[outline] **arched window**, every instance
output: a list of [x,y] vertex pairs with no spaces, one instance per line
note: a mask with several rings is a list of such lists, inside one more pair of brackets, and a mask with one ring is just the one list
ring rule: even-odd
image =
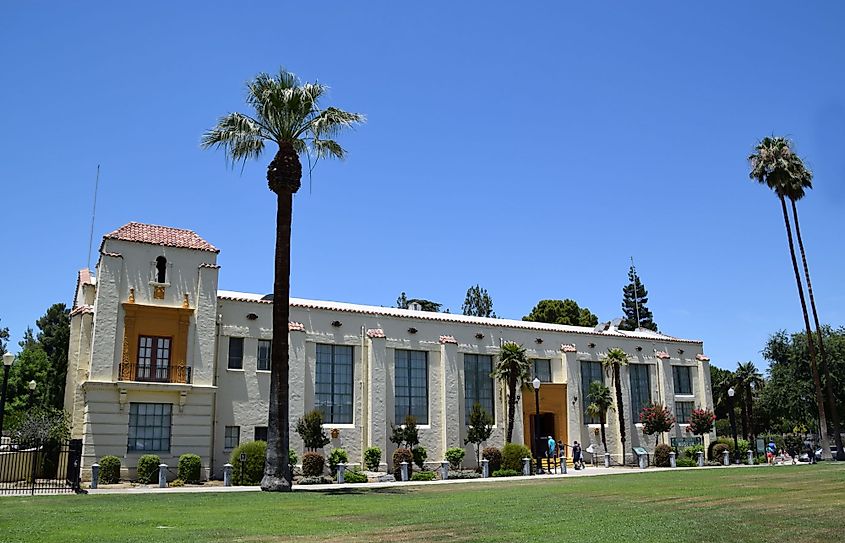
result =
[[167,261],[164,256],[160,256],[156,258],[157,280],[158,283],[166,283],[166,273]]

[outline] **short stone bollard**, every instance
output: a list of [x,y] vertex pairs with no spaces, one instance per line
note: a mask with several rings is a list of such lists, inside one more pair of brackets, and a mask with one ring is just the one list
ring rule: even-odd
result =
[[676,462],[676,453],[673,451],[669,453],[670,468],[675,468],[677,467]]
[[489,468],[489,460],[487,459],[482,459],[482,478],[486,478],[490,477]]
[[728,450],[724,450],[722,454],[723,458],[723,465],[725,466],[729,466],[730,464],[729,454],[730,454]]
[[527,457],[526,457],[522,459],[523,461],[523,475],[527,476],[531,474],[531,459]]
[[441,464],[441,476],[443,480],[448,480],[449,476],[448,474],[449,472],[449,465],[448,461],[442,461]]
[[610,453],[605,453],[604,456],[604,466],[605,468],[609,468],[610,466]]
[[754,465],[754,455],[752,450],[748,450],[747,453],[747,461],[748,465]]
[[408,462],[404,461],[400,463],[401,467],[401,480],[404,481],[408,481],[409,477],[408,476]]
[[223,472],[224,476],[223,478],[224,482],[224,486],[228,487],[232,487],[232,476],[233,466],[230,462],[223,465],[224,470]]
[[92,478],[90,488],[94,489],[98,489],[98,485],[99,471],[100,467],[98,463],[94,463],[92,466]]
[[561,459],[561,464],[562,472],[563,474],[567,474],[567,458],[568,457],[564,456]]
[[166,471],[169,465],[162,463],[159,466],[159,488],[166,488],[167,485]]
[[697,454],[697,466],[699,467],[703,467],[704,465],[704,454],[702,451],[698,451]]
[[[346,467],[347,467],[345,463],[340,463],[337,467],[337,482],[340,483],[344,483],[345,481],[345,473]],[[407,470],[407,467],[403,468]]]
[[643,454],[639,455],[638,456],[638,460],[639,468],[642,469],[646,469],[647,467],[647,456]]

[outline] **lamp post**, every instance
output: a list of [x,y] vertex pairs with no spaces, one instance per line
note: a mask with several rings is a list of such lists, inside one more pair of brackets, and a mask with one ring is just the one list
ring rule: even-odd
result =
[[30,411],[33,407],[34,401],[34,393],[36,389],[37,385],[36,381],[35,380],[31,380],[28,384],[29,394],[29,407]]
[[735,462],[738,463],[738,443],[734,407],[734,402],[735,390],[732,386],[727,390],[729,402],[729,410],[730,420],[732,431],[735,448],[734,449],[734,454]]
[[0,395],[0,437],[2,436],[7,386],[9,370],[14,362],[15,356],[11,353],[5,353],[3,356],[3,372],[2,392]]
[[540,418],[539,395],[539,391],[541,384],[539,377],[535,377],[532,382],[535,394],[535,412],[536,410],[534,425],[533,448],[535,452],[537,474],[542,473],[542,468],[540,459],[539,442],[539,428]]

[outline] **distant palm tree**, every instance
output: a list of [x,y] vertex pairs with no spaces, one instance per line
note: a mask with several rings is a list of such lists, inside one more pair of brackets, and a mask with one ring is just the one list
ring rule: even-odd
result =
[[501,347],[498,361],[493,371],[492,376],[506,384],[508,392],[508,412],[506,430],[506,443],[511,443],[515,416],[515,407],[519,397],[516,393],[527,384],[531,378],[531,364],[523,347],[515,342],[505,342]]
[[805,296],[797,261],[786,202],[789,192],[795,188],[797,172],[795,157],[788,139],[781,137],[765,137],[757,145],[753,154],[748,157],[751,166],[750,177],[774,191],[780,201],[788,239],[789,248],[806,330],[808,350],[818,412],[823,457],[830,458],[830,453],[824,393],[822,387],[816,359],[815,343],[810,325]]
[[736,383],[742,394],[743,407],[742,405],[744,419],[748,421],[748,435],[745,439],[749,439],[756,450],[753,411],[754,393],[762,387],[764,383],[762,375],[751,361],[744,363],[739,363],[735,375]]
[[807,286],[807,290],[814,322],[816,335],[818,339],[821,368],[820,372],[825,381],[825,389],[827,400],[827,407],[830,413],[834,437],[837,448],[837,459],[845,461],[845,451],[842,440],[840,420],[833,390],[832,380],[829,368],[824,338],[824,332],[821,326],[816,307],[810,275],[797,212],[797,201],[804,197],[807,189],[812,189],[812,173],[796,153],[792,154],[792,180],[785,188],[785,195],[790,199],[794,227],[802,260],[804,276]]
[[606,454],[608,452],[605,429],[606,421],[606,415],[608,410],[613,410],[613,401],[609,387],[605,385],[600,381],[597,380],[590,383],[588,391],[588,395],[590,402],[586,409],[588,416],[599,418],[602,444]]
[[625,463],[626,426],[625,425],[622,390],[620,371],[621,366],[627,365],[629,359],[625,351],[619,348],[611,348],[602,359],[602,363],[606,370],[612,373],[612,377],[616,396],[616,402],[619,425],[619,430],[622,447],[622,464]]
[[290,279],[290,245],[293,196],[301,185],[302,168],[299,156],[305,154],[315,161],[324,158],[343,158],[346,152],[333,138],[344,129],[363,122],[363,115],[343,111],[334,107],[320,108],[320,101],[328,87],[318,83],[303,83],[293,74],[281,69],[277,75],[260,74],[247,84],[247,104],[255,110],[253,116],[240,113],[229,113],[220,118],[213,128],[204,133],[201,142],[203,148],[220,148],[233,163],[260,158],[268,141],[279,146],[267,170],[268,187],[277,197],[277,207],[274,273],[270,391],[268,421],[268,442],[264,475],[260,484],[263,490],[291,491],[292,476],[288,462],[289,438],[289,371],[288,338]]

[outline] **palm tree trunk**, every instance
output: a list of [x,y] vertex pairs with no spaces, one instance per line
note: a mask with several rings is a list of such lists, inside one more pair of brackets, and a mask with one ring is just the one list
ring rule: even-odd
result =
[[797,261],[785,198],[779,195],[788,238],[790,253],[804,319],[810,363],[812,373],[819,419],[820,438],[822,446],[822,459],[830,459],[830,453],[827,422],[824,403],[824,396],[817,365],[814,341],[809,319],[804,293]]
[[749,446],[756,452],[756,437],[754,425],[753,412],[753,393],[750,383],[746,387],[746,398],[749,423]]
[[804,247],[798,218],[796,201],[791,199],[792,212],[796,235],[802,260],[804,275],[806,280],[811,309],[817,336],[818,336],[821,367],[821,372],[824,376],[827,399],[827,406],[830,411],[833,426],[834,438],[837,448],[837,459],[845,461],[845,450],[842,442],[840,421],[835,396],[833,392],[832,380],[829,369],[823,334],[818,316]]
[[743,400],[741,403],[741,419],[742,431],[743,439],[748,439],[749,418],[748,409],[748,398],[743,398]]
[[[509,394],[508,403],[508,418],[506,432],[506,443],[511,443],[515,416],[516,390],[516,378],[509,378],[508,383]],[[539,423],[539,420],[535,420],[535,425]],[[532,435],[532,442],[534,438]]]
[[271,367],[268,424],[268,442],[264,475],[261,482],[261,489],[267,491],[292,491],[292,476],[288,460],[289,442],[289,350],[288,346],[290,282],[290,248],[293,193],[283,189],[277,193],[277,208],[274,287],[273,292],[273,328],[271,350]]
[[625,454],[626,432],[623,406],[622,401],[622,395],[620,373],[620,365],[616,362],[613,366],[614,382],[616,394],[617,409],[619,424],[619,430],[622,447],[622,465],[625,465]]
[[603,413],[600,417],[601,438],[603,446],[605,453],[609,452],[608,451],[606,439],[605,425],[606,417]]

